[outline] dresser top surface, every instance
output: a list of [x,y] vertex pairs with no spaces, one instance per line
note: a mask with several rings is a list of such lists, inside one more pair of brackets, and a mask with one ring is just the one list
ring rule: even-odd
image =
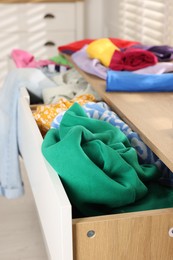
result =
[[79,69],[76,65],[76,68],[83,76],[93,87],[100,95],[125,122],[135,131],[139,134],[142,139],[150,148],[167,166],[173,172],[173,92],[161,93],[143,93],[113,92],[105,92],[106,85],[105,81],[94,76],[88,74]]

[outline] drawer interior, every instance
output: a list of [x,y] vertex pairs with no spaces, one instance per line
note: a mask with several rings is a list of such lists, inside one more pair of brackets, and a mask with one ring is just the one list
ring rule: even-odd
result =
[[[64,249],[66,252],[66,258],[58,258],[61,259],[72,259],[72,253],[75,260],[91,260],[95,259],[104,260],[112,260],[116,258],[117,260],[136,259],[144,260],[147,259],[171,259],[173,252],[173,237],[172,233],[173,223],[173,209],[162,209],[128,213],[101,216],[84,218],[72,219],[71,206],[60,180],[57,174],[43,158],[41,151],[42,138],[31,112],[36,107],[32,106],[31,110],[27,101],[27,93],[25,89],[21,95],[19,106],[22,107],[19,117],[19,125],[25,125],[25,129],[19,132],[20,139],[20,147],[26,166],[41,222],[44,235],[52,256],[58,256],[63,257]],[[69,248],[68,254],[65,248]],[[56,241],[60,241],[57,246]],[[30,143],[31,137],[33,141]],[[39,181],[41,177],[42,181]]]

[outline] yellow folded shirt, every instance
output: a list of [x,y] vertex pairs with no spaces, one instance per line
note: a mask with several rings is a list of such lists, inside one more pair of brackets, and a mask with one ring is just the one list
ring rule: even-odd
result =
[[113,54],[115,50],[118,50],[119,52],[119,48],[115,45],[107,38],[102,38],[97,40],[96,40],[90,43],[87,48],[86,51],[88,56],[93,59],[95,58],[99,60],[104,66],[109,67],[110,62]]

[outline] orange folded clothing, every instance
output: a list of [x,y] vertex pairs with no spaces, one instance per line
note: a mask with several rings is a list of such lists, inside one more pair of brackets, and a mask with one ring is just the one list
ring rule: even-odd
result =
[[37,106],[36,111],[33,112],[33,117],[34,117],[42,135],[45,136],[45,135],[50,128],[53,120],[58,114],[69,109],[75,102],[81,105],[81,106],[89,102],[94,102],[96,101],[94,96],[91,94],[83,94],[81,95],[76,97],[70,100],[68,100],[65,98],[60,98],[58,102],[55,104],[43,105],[39,105]]
[[132,71],[136,70],[149,66],[155,65],[158,61],[158,59],[152,52],[144,50],[138,49],[133,49],[135,48],[131,49],[127,49],[124,51],[115,51],[110,62],[109,68],[113,70],[121,71],[123,70]]

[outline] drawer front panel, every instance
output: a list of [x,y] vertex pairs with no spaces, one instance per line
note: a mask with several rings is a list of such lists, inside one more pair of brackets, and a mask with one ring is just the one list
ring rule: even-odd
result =
[[60,31],[69,30],[75,30],[75,3],[45,3],[31,4],[27,3],[25,4],[0,4],[0,32],[15,32],[28,31],[32,32],[36,31],[53,30],[62,30]]
[[63,32],[55,31],[50,32],[42,31],[38,33],[27,33],[22,35],[22,45],[23,49],[28,51],[30,52],[37,57],[41,59],[42,59],[57,55],[58,51],[56,47],[62,45],[75,41],[75,33],[76,32],[72,31]]
[[38,212],[48,250],[50,255],[50,259],[55,260],[59,259],[64,260],[72,260],[72,234],[71,206],[69,202],[60,180],[57,174],[44,159],[41,152],[42,138],[31,112],[27,101],[28,99],[27,91],[25,89],[21,89],[21,95],[19,99],[18,131],[19,141],[19,148],[24,161],[33,194]]
[[41,31],[42,32],[34,33],[28,33],[26,32],[18,34],[12,33],[1,33],[0,36],[0,42],[1,58],[5,58],[5,57],[10,55],[11,51],[16,48],[25,50],[31,53],[35,56],[42,59],[54,56],[58,53],[57,48],[57,46],[69,43],[70,42],[75,41],[75,32],[73,31],[62,32],[56,31],[51,32]]
[[58,30],[62,31],[69,30],[75,30],[75,4],[71,3],[60,3],[56,4],[52,3],[41,3],[37,4],[27,4],[23,6],[23,22],[25,25],[25,30],[29,31],[30,32],[41,31],[50,30],[48,31]]
[[156,260],[165,260],[163,259],[171,260],[173,253],[173,236],[172,232],[173,228],[173,209],[166,209],[164,210],[157,210],[142,212],[118,214],[116,215],[92,218],[90,219],[76,220],[73,225],[74,256],[74,260],[91,260],[95,259],[104,260]]

